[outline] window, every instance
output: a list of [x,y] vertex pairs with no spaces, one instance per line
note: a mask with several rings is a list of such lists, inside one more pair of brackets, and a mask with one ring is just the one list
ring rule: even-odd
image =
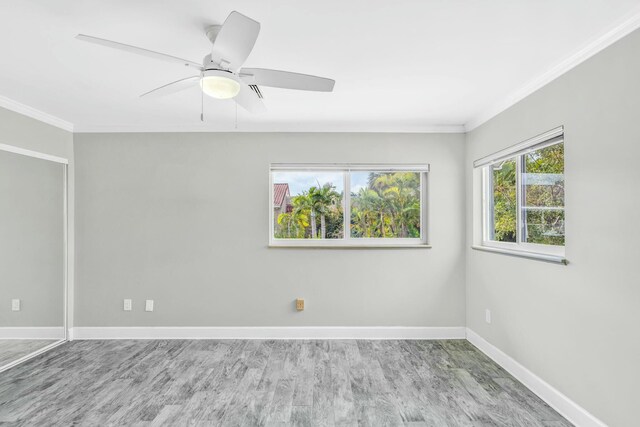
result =
[[565,235],[564,178],[564,145],[563,128],[561,127],[492,155],[474,162],[474,166],[482,168],[483,196],[482,246],[510,250],[552,255],[564,256]]
[[426,177],[429,165],[397,165],[273,164],[270,170],[270,246],[426,246]]

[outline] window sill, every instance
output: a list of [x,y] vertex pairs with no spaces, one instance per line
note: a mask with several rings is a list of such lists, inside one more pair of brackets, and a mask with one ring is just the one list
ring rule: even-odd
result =
[[548,262],[561,264],[565,265],[568,263],[567,259],[563,256],[546,254],[516,250],[507,249],[476,245],[472,245],[471,248],[475,250],[497,253],[512,256],[525,258]]
[[291,248],[300,249],[349,249],[347,250],[359,249],[431,249],[432,245],[420,244],[400,244],[392,245],[394,244],[366,245],[351,245],[337,244],[313,245],[279,244],[269,244],[267,248],[286,249],[293,249]]

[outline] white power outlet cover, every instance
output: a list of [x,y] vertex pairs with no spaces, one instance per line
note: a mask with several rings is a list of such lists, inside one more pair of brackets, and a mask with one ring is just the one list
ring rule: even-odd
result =
[[132,300],[130,299],[124,299],[123,304],[123,310],[126,311],[131,311],[132,309]]
[[12,306],[12,311],[20,311],[21,309],[21,300],[19,299],[12,299],[11,304],[12,302],[11,308]]
[[145,311],[150,312],[152,312],[154,309],[154,301],[152,300],[146,300],[145,303]]
[[485,312],[485,320],[487,324],[491,324],[491,311],[488,309],[486,309]]

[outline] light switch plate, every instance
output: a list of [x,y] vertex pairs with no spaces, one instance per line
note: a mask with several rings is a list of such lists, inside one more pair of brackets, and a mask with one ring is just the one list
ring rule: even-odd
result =
[[485,312],[485,320],[487,324],[491,324],[491,311],[488,309],[486,309]]
[[150,312],[152,312],[154,309],[154,301],[152,300],[146,300],[145,303],[145,311]]
[[21,309],[21,300],[19,299],[12,299],[12,306],[11,304],[12,311],[20,311]]
[[124,299],[123,304],[123,310],[126,311],[131,311],[132,309],[132,300],[130,299]]

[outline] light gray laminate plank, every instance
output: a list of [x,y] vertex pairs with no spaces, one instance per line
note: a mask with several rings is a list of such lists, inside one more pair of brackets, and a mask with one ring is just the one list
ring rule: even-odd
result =
[[417,374],[406,361],[403,356],[397,349],[401,342],[393,341],[381,341],[373,343],[378,352],[377,357],[385,377],[389,383],[394,394],[397,396],[403,422],[423,422],[424,420],[421,409],[421,400],[419,391],[416,386],[417,384]]
[[269,414],[265,426],[273,426],[286,425],[290,420],[293,408],[294,381],[290,379],[281,379],[277,384],[273,398],[270,404]]
[[243,424],[247,426],[261,426],[265,424],[269,415],[270,406],[278,384],[283,375],[284,371],[285,358],[288,350],[288,343],[285,341],[277,341],[273,344],[272,349],[261,378],[254,390],[249,391],[249,403]]
[[250,358],[246,362],[248,369],[239,384],[232,399],[227,406],[222,423],[225,426],[239,426],[244,425],[247,414],[253,406],[253,400],[254,396],[251,392],[256,389],[262,378],[273,347],[273,341],[262,342]]
[[313,403],[314,371],[315,363],[313,356],[314,346],[314,342],[305,342],[301,344],[300,356],[298,360],[297,371],[295,376],[295,380],[293,402],[292,402],[294,406],[307,406],[311,407]]
[[297,405],[293,406],[289,425],[296,427],[311,427],[315,425],[312,422],[312,406],[301,406]]
[[313,426],[326,427],[330,427],[335,425],[335,420],[333,408],[333,396],[331,366],[330,355],[330,346],[328,341],[315,341],[313,347],[313,360],[314,364],[313,381],[313,400],[311,417]]
[[390,426],[403,425],[401,404],[400,404],[384,374],[371,341],[358,341],[358,346],[360,357],[360,363],[352,367],[352,388],[356,401],[358,422],[362,425],[385,425]]
[[528,409],[530,412],[535,413],[536,418],[542,420],[545,425],[571,426],[571,424],[530,390],[526,388],[523,384],[512,378],[496,378],[495,382],[499,384],[503,389],[505,393],[513,403]]
[[333,408],[335,425],[357,425],[357,420],[356,413],[349,374],[349,366],[346,353],[347,349],[347,343],[342,340],[330,341],[330,366],[332,378]]

